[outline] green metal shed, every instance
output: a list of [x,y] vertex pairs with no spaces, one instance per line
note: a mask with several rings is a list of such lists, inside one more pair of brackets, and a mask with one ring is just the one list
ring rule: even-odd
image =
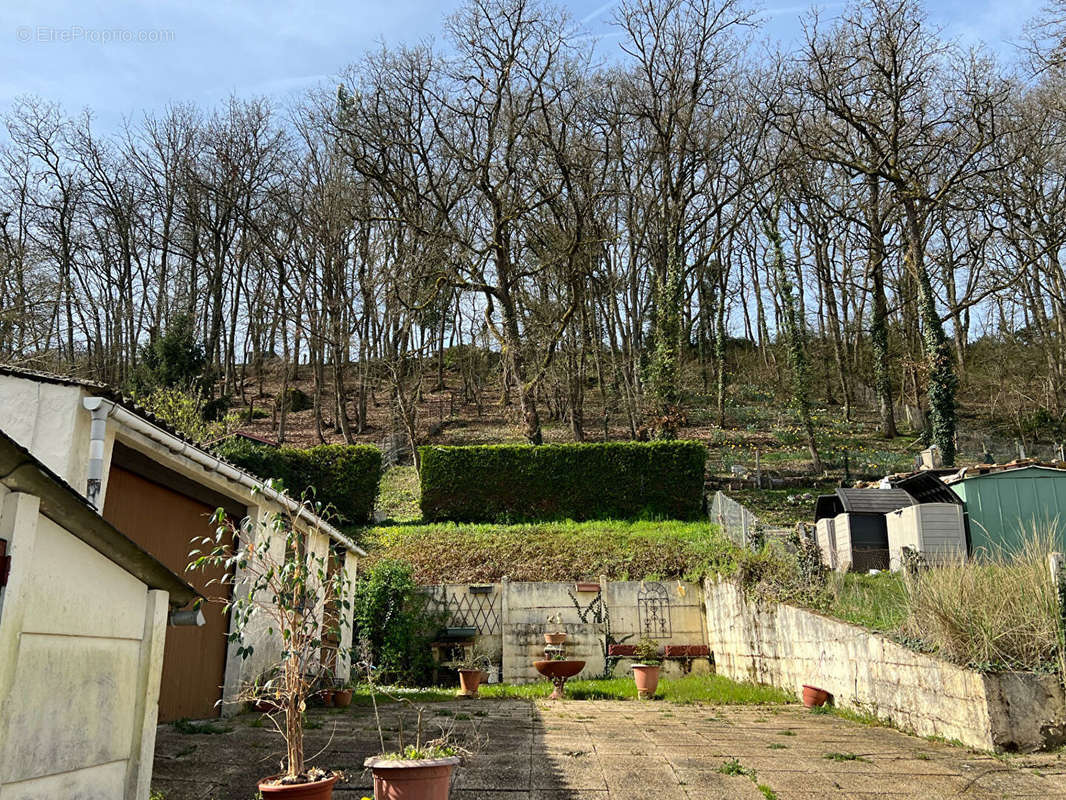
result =
[[964,501],[968,514],[973,554],[978,554],[982,548],[987,551],[1002,548],[1016,550],[1032,533],[1034,526],[1055,525],[1056,536],[1061,546],[1066,543],[1066,470],[1037,466],[1027,466],[1019,468],[1006,469],[968,476],[964,473],[962,478],[948,485]]

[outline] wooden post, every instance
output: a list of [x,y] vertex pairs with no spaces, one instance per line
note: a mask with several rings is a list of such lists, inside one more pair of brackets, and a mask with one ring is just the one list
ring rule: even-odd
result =
[[1048,564],[1058,603],[1057,609],[1058,613],[1057,628],[1059,667],[1060,672],[1059,677],[1061,683],[1066,687],[1066,567],[1062,553],[1054,552],[1048,555]]
[[755,450],[755,461],[756,483],[758,489],[763,489],[761,467],[761,455],[760,448],[756,447]]

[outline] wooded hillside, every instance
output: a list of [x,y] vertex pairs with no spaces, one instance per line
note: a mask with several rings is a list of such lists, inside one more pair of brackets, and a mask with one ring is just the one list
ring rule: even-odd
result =
[[[562,10],[539,0],[470,0],[444,23],[440,45],[411,42],[354,56],[340,86],[280,108],[261,98],[237,97],[221,108],[176,107],[109,132],[42,99],[25,99],[7,112],[0,170],[0,359],[108,381],[148,398],[162,387],[177,388],[210,418],[238,408],[252,430],[287,441],[368,440],[399,433],[415,444],[441,440],[446,428],[492,418],[490,439],[671,438],[693,434],[720,446],[788,445],[790,466],[838,469],[857,456],[873,470],[910,460],[920,442],[891,443],[902,429],[938,444],[950,464],[959,445],[972,457],[1015,455],[1013,440],[1047,449],[1066,435],[1066,276],[1060,260],[1066,237],[1066,88],[1061,60],[1066,4],[1034,22],[1031,53],[1012,65],[963,48],[928,25],[918,0],[863,0],[829,20],[810,15],[801,46],[772,55],[760,38],[758,13],[740,0],[625,0],[616,11],[618,49],[605,59]],[[310,409],[298,412],[293,388],[307,393]]]

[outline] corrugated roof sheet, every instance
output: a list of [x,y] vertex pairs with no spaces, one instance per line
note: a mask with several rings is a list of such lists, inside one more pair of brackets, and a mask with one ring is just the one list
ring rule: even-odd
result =
[[961,500],[944,482],[936,472],[929,470],[910,474],[901,478],[888,478],[892,487],[904,490],[919,503],[943,503],[962,504]]
[[962,468],[956,473],[944,479],[949,484],[970,478],[1002,472],[1012,471],[1034,467],[1060,471],[1066,471],[1066,462],[1060,461],[1042,461],[1035,459],[1016,460],[1005,464],[979,464],[974,466]]

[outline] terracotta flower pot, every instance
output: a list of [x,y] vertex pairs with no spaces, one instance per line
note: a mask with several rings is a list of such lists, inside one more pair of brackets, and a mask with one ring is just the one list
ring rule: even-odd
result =
[[335,690],[333,699],[335,707],[345,708],[349,707],[352,701],[353,693],[353,689]]
[[324,706],[329,707],[333,707],[335,698],[335,690],[323,690],[319,692],[319,696]]
[[803,703],[806,707],[810,708],[823,706],[828,700],[830,695],[827,691],[820,688],[809,685],[803,685],[802,690],[802,697]]
[[460,695],[468,697],[477,697],[480,683],[484,680],[485,674],[481,670],[475,669],[458,669],[460,685]]
[[660,666],[656,665],[644,665],[638,664],[632,666],[634,674],[634,678],[639,697],[645,699],[653,697],[657,689],[660,675]]
[[262,781],[258,784],[258,788],[263,798],[277,798],[281,800],[329,800],[332,796],[333,788],[339,777],[338,775],[331,775],[323,779],[307,783],[286,785],[272,785],[270,783],[281,776],[273,776]]
[[568,635],[564,632],[557,632],[553,633],[544,633],[545,644],[558,646],[564,644]]
[[452,770],[461,760],[455,756],[445,758],[418,760],[387,760],[377,757],[365,759],[364,765],[372,769],[374,781],[374,800],[448,800]]
[[260,698],[254,702],[254,710],[261,713],[272,713],[282,711],[282,706],[273,700]]

